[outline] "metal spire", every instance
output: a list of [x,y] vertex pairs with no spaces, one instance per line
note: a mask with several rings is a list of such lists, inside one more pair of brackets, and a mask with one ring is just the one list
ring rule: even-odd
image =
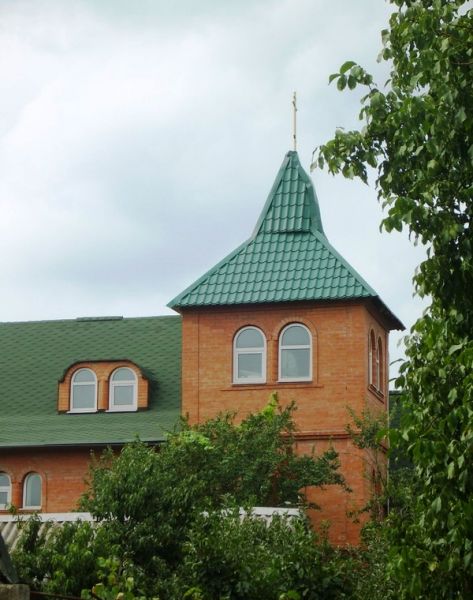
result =
[[293,148],[295,152],[297,149],[297,103],[296,92],[294,92],[293,95],[292,106],[293,104]]

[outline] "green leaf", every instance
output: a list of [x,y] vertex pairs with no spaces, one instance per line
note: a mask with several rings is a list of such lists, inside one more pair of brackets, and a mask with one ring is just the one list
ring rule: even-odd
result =
[[347,80],[345,76],[344,75],[340,75],[337,82],[337,86],[338,90],[342,91],[346,86]]
[[356,87],[357,83],[356,78],[351,75],[349,75],[347,80],[348,86],[349,89],[353,89]]
[[448,350],[448,355],[450,356],[459,351],[463,349],[464,345],[465,344],[461,343],[459,344],[455,344],[451,346],[450,347]]
[[345,74],[346,72],[354,66],[357,64],[353,61],[347,60],[340,68],[340,72],[341,74]]
[[432,505],[433,510],[437,513],[439,513],[442,507],[442,500],[440,496],[438,496],[433,500]]
[[447,470],[447,475],[448,479],[452,479],[454,476],[455,469],[455,465],[452,461],[451,463],[449,463]]

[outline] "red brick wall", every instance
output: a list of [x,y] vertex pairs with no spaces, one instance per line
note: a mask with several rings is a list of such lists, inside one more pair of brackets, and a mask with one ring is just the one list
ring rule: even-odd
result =
[[[359,414],[365,406],[374,412],[387,410],[387,358],[388,335],[380,317],[367,303],[333,302],[325,304],[290,304],[238,307],[222,307],[183,311],[183,330],[182,381],[183,387],[182,410],[194,422],[200,422],[223,411],[238,411],[239,418],[266,405],[271,392],[277,391],[282,405],[294,400],[297,404],[296,421],[300,431],[298,446],[299,452],[322,451],[331,443],[339,453],[342,472],[353,492],[349,494],[337,487],[329,486],[324,490],[312,490],[311,495],[323,509],[314,516],[316,524],[328,519],[331,523],[330,536],[335,543],[357,543],[360,528],[347,517],[347,512],[360,507],[369,499],[371,488],[368,455],[354,448],[345,431],[348,420],[347,405]],[[12,502],[20,509],[22,505],[22,490],[24,478],[31,471],[39,473],[43,479],[42,512],[63,512],[75,509],[80,496],[84,489],[90,455],[89,448],[0,449],[0,471],[9,474],[12,480]],[[313,337],[313,381],[298,383],[278,383],[278,336],[283,327],[292,322],[300,322],[308,327]],[[233,338],[237,331],[246,325],[254,325],[263,331],[267,340],[267,384],[233,384]],[[368,341],[371,328],[384,342],[384,394],[371,388],[368,382]]]
[[42,512],[66,512],[77,509],[77,504],[80,496],[86,488],[85,481],[88,471],[88,466],[90,459],[90,448],[67,448],[27,449],[9,449],[0,451],[0,471],[9,474],[12,484],[12,504],[21,510],[23,503],[23,483],[29,472],[36,472],[42,477]]
[[[331,442],[340,455],[341,469],[352,492],[348,494],[339,488],[329,487],[325,491],[315,490],[315,497],[323,509],[315,517],[318,521],[326,519],[331,521],[330,538],[338,543],[356,543],[359,538],[359,527],[346,517],[346,513],[362,506],[370,496],[369,472],[366,457],[352,445],[345,431],[349,418],[347,407],[351,407],[358,415],[366,406],[375,412],[386,409],[385,397],[368,387],[368,339],[370,330],[374,329],[377,337],[381,336],[387,348],[387,331],[364,303],[333,302],[324,304],[289,304],[222,307],[183,311],[183,331],[182,382],[183,388],[182,411],[194,423],[203,421],[223,411],[238,411],[238,419],[265,406],[271,392],[276,391],[282,404],[295,400],[297,404],[295,419],[300,432],[299,451],[309,452],[314,444],[317,451],[323,451]],[[309,382],[278,382],[278,341],[281,330],[290,322],[301,322],[311,331],[313,339],[313,380]],[[233,340],[237,331],[248,325],[256,326],[263,331],[267,341],[267,384],[233,384]]]

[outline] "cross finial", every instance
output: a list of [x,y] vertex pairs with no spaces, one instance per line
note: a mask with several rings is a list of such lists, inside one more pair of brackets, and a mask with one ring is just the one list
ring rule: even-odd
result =
[[294,151],[298,150],[297,149],[297,128],[296,130],[297,124],[297,103],[296,92],[294,92],[293,95],[292,106],[293,104],[293,141]]

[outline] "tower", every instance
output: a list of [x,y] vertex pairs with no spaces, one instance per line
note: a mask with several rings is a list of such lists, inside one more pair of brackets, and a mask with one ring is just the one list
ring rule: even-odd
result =
[[388,409],[388,334],[391,329],[403,329],[403,325],[384,304],[377,294],[331,245],[325,235],[313,184],[301,166],[297,151],[289,151],[285,157],[251,237],[169,303],[182,317],[182,412],[193,422],[200,422],[223,411],[237,411],[241,417],[264,406],[271,392],[276,391],[282,404],[296,400],[297,445],[300,452],[321,451],[331,444],[339,452],[342,472],[353,492],[349,494],[335,487],[316,493],[316,500],[323,507],[319,517],[332,521],[331,538],[338,543],[357,542],[359,529],[346,515],[348,511],[363,505],[371,493],[364,452],[354,448],[346,431],[349,407],[359,414],[364,408],[378,414]]

